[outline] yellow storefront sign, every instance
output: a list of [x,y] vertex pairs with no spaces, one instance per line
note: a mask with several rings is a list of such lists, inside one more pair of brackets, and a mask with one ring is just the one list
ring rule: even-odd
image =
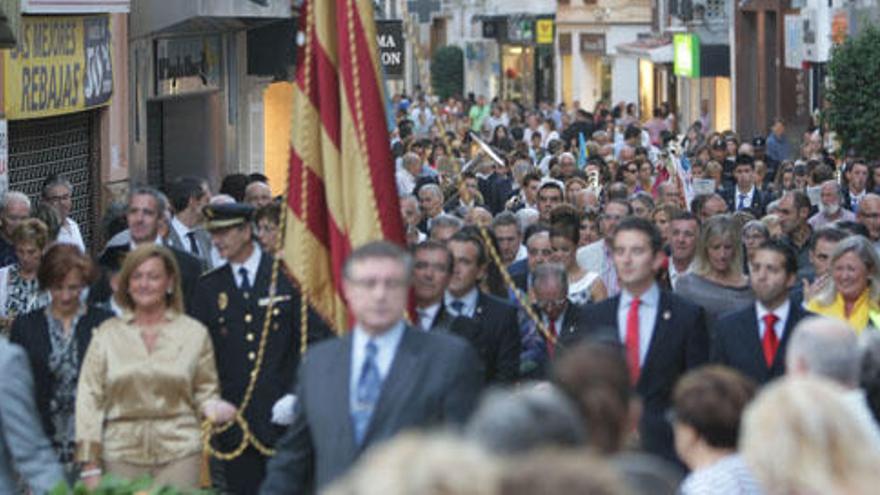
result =
[[108,104],[113,88],[109,19],[106,15],[90,16],[24,16],[21,21],[21,29],[16,48],[3,51],[5,73],[4,77],[5,107],[6,117],[11,120],[44,117],[69,113]]
[[552,44],[554,40],[554,23],[553,19],[538,19],[536,22],[536,43],[541,44]]

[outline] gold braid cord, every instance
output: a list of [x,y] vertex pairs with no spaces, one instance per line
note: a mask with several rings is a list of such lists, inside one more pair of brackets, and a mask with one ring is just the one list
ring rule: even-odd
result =
[[[244,414],[252,399],[265,354],[277,288],[279,270],[281,265],[281,250],[286,231],[288,195],[285,190],[282,201],[283,206],[280,222],[282,229],[276,241],[276,255],[273,260],[268,300],[256,358],[244,396],[233,420],[224,424],[215,426],[207,419],[202,424],[203,453],[223,461],[229,461],[241,456],[249,444],[264,456],[273,456],[276,451],[261,442],[251,430]],[[243,437],[235,449],[225,452],[215,449],[211,444],[212,437],[229,429],[236,424],[241,430]],[[304,354],[307,348],[308,322],[308,301],[307,288],[301,289],[300,342],[300,354]],[[308,60],[311,50],[311,37],[314,25],[313,10],[312,3],[307,2],[307,33],[305,43],[306,60]],[[304,163],[302,172],[301,183],[302,190],[301,202],[302,221],[305,225],[307,218],[307,168]],[[305,64],[304,69],[305,82],[307,88],[311,77],[309,64]],[[285,178],[286,184],[289,178]]]
[[[485,227],[481,225],[479,229],[484,243],[492,261],[498,268],[505,284],[512,293],[526,314],[533,322],[538,330],[552,346],[556,343],[556,336],[550,333],[541,319],[534,311],[520,290],[516,287],[505,266],[497,252]],[[408,37],[413,40],[413,54],[420,63],[420,77],[423,87],[428,89],[429,94],[433,92],[431,80],[424,68],[425,56],[414,29],[408,10],[407,2],[402,2],[402,8],[404,23]],[[438,110],[436,102],[431,104],[432,111],[436,117],[435,121],[438,126],[441,139],[448,152],[451,150],[443,120]],[[458,160],[453,160],[456,182],[456,189],[460,189],[461,175],[460,177],[461,167]]]

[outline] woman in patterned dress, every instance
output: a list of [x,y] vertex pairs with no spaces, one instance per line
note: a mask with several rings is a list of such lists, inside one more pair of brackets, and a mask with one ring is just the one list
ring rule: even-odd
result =
[[13,319],[18,315],[45,307],[49,301],[47,292],[40,290],[37,276],[43,252],[49,241],[49,234],[46,225],[41,221],[33,218],[29,218],[21,222],[11,234],[11,240],[14,246],[18,262],[12,265],[0,268],[0,326],[6,334]]

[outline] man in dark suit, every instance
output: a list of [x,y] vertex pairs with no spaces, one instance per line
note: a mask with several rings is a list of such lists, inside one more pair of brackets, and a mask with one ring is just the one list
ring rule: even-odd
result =
[[484,363],[492,360],[492,342],[487,338],[488,334],[481,331],[476,321],[465,316],[454,316],[447,311],[444,305],[443,297],[452,275],[453,267],[453,257],[446,245],[437,241],[428,240],[417,245],[413,250],[413,292],[416,305],[417,320],[415,322],[420,329],[424,331],[452,333],[469,341]]
[[521,374],[524,379],[547,380],[551,361],[555,358],[559,349],[558,341],[569,335],[579,334],[585,331],[586,319],[582,306],[572,303],[568,298],[568,277],[565,269],[561,264],[545,263],[536,267],[532,275],[533,281],[533,310],[540,319],[543,332],[535,322],[529,321],[528,327],[523,336],[523,351],[521,355]]
[[756,187],[755,180],[755,165],[753,156],[739,153],[736,157],[733,173],[736,182],[736,186],[723,190],[723,196],[729,211],[746,211],[753,214],[757,218],[761,218],[764,214],[768,201],[763,192]]
[[521,340],[516,308],[503,300],[485,293],[478,288],[479,281],[485,276],[489,260],[480,235],[473,227],[467,227],[453,236],[447,244],[454,260],[452,276],[443,299],[445,309],[453,316],[463,316],[474,319],[479,324],[481,335],[480,340],[485,343],[485,361],[487,382],[492,383],[496,382],[507,383],[515,381],[518,377],[520,361]]
[[[160,225],[164,220],[168,206],[164,195],[154,188],[142,186],[134,189],[130,193],[126,216],[130,234],[130,242],[126,244],[109,246],[104,251],[99,258],[98,262],[105,272],[90,291],[89,298],[90,303],[98,304],[105,303],[112,295],[110,276],[111,267],[121,266],[121,260],[132,250],[142,244],[161,243],[159,232]],[[185,305],[190,309],[192,295],[202,270],[202,264],[198,259],[174,247],[170,247],[181,271],[181,281]]]
[[612,239],[612,256],[622,290],[620,294],[595,305],[588,306],[585,311],[590,315],[584,331],[568,335],[559,342],[563,346],[569,345],[581,337],[602,337],[612,328],[626,351],[631,380],[645,405],[639,428],[642,446],[648,452],[676,461],[671,428],[665,418],[675,383],[687,371],[706,362],[709,354],[709,340],[703,310],[672,293],[661,291],[655,281],[655,274],[662,262],[662,239],[657,229],[649,220],[629,216],[619,223]]
[[[214,244],[227,263],[201,276],[194,295],[190,313],[208,328],[212,341],[223,399],[236,405],[242,413],[253,437],[240,457],[224,462],[226,488],[234,494],[253,494],[264,476],[267,456],[257,448],[258,444],[271,448],[283,431],[284,422],[273,414],[274,409],[293,390],[299,358],[300,336],[300,296],[282,272],[278,274],[275,295],[269,294],[274,258],[261,249],[253,237],[252,219],[254,207],[246,204],[233,203],[205,207],[206,227],[211,233]],[[242,441],[242,431],[236,426],[219,435],[216,444],[223,452],[233,451]],[[316,340],[328,334],[326,327],[318,318],[311,314],[308,323],[309,340]],[[255,372],[256,380],[249,402],[245,405],[243,399]],[[263,348],[262,363],[256,367],[263,338],[267,339]],[[269,319],[267,333],[263,334],[267,316]]]
[[553,253],[549,234],[549,228],[544,224],[537,223],[530,226],[526,229],[524,236],[525,245],[527,250],[527,259],[515,263],[510,267],[509,272],[514,283],[519,290],[524,294],[528,295],[531,274],[538,265],[548,262]]
[[797,259],[792,249],[787,245],[777,241],[769,241],[756,251],[750,265],[750,282],[757,301],[751,306],[723,316],[714,324],[710,360],[736,369],[753,379],[756,383],[763,384],[785,373],[785,352],[793,330],[799,321],[810,314],[801,305],[790,301],[790,290],[797,281]]
[[204,207],[208,205],[211,195],[206,180],[194,177],[185,176],[177,178],[168,185],[168,195],[174,211],[169,227],[166,241],[169,246],[188,253],[199,260],[205,270],[213,268],[211,253],[211,241],[209,233],[204,229],[202,224],[204,220],[203,211]]
[[440,332],[425,332],[407,325],[403,320],[410,283],[410,258],[396,245],[380,241],[363,245],[350,255],[343,270],[343,290],[351,312],[357,323],[351,333],[342,338],[324,342],[312,348],[301,366],[294,423],[280,440],[260,492],[265,495],[306,493],[319,490],[346,472],[369,447],[393,437],[402,430],[464,422],[473,409],[482,386],[479,359],[471,347],[460,338]]

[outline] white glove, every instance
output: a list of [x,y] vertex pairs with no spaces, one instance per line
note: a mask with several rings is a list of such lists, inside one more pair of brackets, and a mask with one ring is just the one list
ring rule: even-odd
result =
[[288,394],[281,397],[272,407],[272,413],[271,422],[278,425],[287,426],[293,422],[294,414],[294,408],[297,398],[294,394]]

